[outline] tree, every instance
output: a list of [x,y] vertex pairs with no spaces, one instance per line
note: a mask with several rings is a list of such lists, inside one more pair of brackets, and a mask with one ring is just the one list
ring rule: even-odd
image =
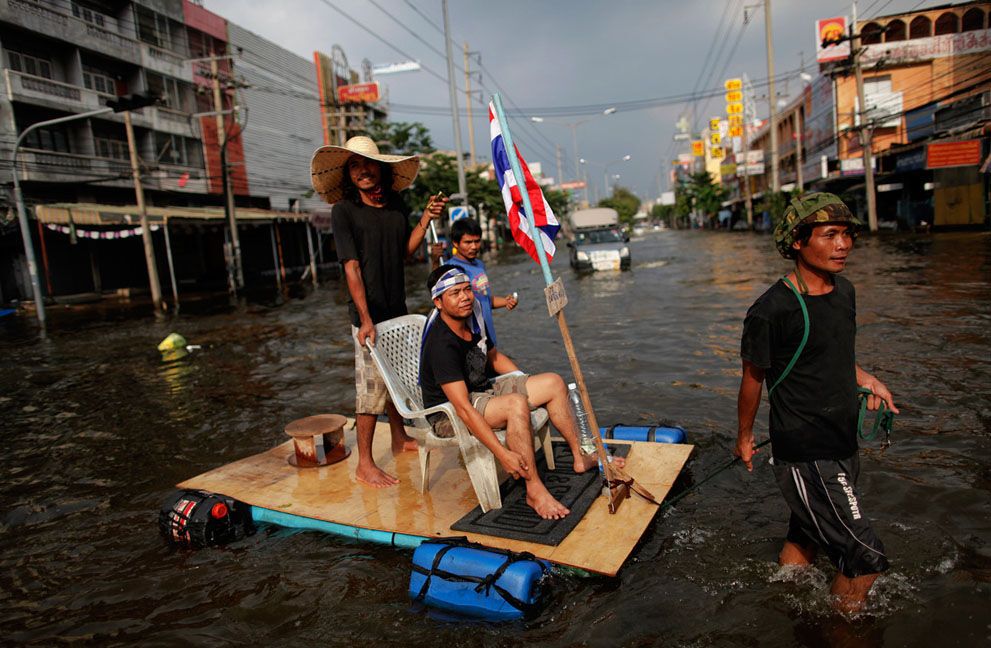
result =
[[669,205],[655,204],[651,209],[649,216],[652,221],[656,221],[665,222],[669,227],[673,227],[676,225],[675,220],[676,216],[675,205]]
[[409,155],[414,154],[423,155],[435,151],[429,131],[421,122],[388,122],[381,120],[376,120],[369,123],[365,133],[376,142],[381,153],[388,154]]
[[633,221],[634,216],[640,208],[641,200],[628,189],[620,186],[614,187],[612,196],[599,201],[598,206],[603,207],[611,208],[617,211],[620,221],[627,225],[631,225]]
[[714,218],[728,194],[726,189],[713,181],[712,176],[706,171],[700,171],[680,180],[676,192],[676,204],[675,211],[680,216],[688,216],[693,211],[697,210],[709,218]]

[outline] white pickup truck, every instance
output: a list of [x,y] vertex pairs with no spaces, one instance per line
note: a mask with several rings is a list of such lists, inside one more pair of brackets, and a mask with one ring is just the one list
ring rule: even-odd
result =
[[573,212],[570,217],[575,238],[568,243],[571,267],[581,270],[612,270],[629,269],[631,261],[628,239],[618,224],[618,212],[609,208],[593,208]]

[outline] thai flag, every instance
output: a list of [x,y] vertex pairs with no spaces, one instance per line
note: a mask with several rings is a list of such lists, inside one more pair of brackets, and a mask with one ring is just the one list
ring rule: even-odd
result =
[[[512,234],[517,243],[539,264],[539,261],[529,222],[524,210],[523,198],[511,167],[499,122],[495,115],[494,105],[490,102],[489,110],[492,157],[496,175],[503,197]],[[540,233],[541,239],[548,261],[552,260],[556,250],[553,240],[557,235],[560,225],[537,183],[530,172],[518,148],[514,146],[525,180],[525,184],[534,212],[534,221]]]

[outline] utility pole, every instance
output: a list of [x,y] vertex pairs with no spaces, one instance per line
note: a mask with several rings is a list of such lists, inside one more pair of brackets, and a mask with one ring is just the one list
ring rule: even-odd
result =
[[156,312],[160,312],[163,306],[161,288],[155,259],[155,255],[141,180],[140,167],[130,111],[124,111],[124,120],[136,198],[142,231],[142,238],[152,300]]
[[801,108],[804,103],[804,91],[803,94],[803,101],[795,108],[795,120],[796,158],[797,186],[800,194],[804,192],[803,163],[803,132]]
[[459,195],[463,205],[469,205],[468,200],[465,175],[459,111],[458,112],[456,87],[454,79],[454,69],[448,12],[448,0],[442,0],[445,42],[448,73],[448,80],[454,137],[455,151],[457,163]]
[[244,287],[244,280],[241,251],[238,232],[233,188],[230,182],[226,151],[227,141],[220,82],[218,58],[215,54],[211,53],[210,62],[213,87],[214,108],[216,112],[217,132],[217,137],[219,148],[222,184],[225,203],[224,207],[231,238],[235,280],[234,284],[235,292]]
[[[744,188],[748,229],[753,229],[753,205],[749,175],[749,134],[750,124],[746,118],[743,129],[744,143]],[[743,113],[746,114],[746,107]]]
[[771,0],[764,0],[765,28],[768,80],[769,128],[769,136],[771,159],[771,189],[775,192],[780,191],[779,170],[778,137],[776,123],[776,98],[774,74],[772,31]]
[[865,189],[867,197],[869,231],[873,233],[878,231],[878,226],[875,183],[872,154],[872,126],[868,123],[863,81],[862,68],[860,59],[862,52],[860,34],[856,24],[856,1],[853,5],[852,36],[852,51],[858,101],[858,115],[860,138],[863,154],[863,162],[865,174]]
[[556,162],[557,170],[558,186],[563,182],[562,169],[562,153],[560,145],[556,145]]
[[470,55],[468,41],[464,42],[464,58],[466,106],[467,114],[469,143],[470,159],[470,164],[473,169],[476,165],[476,158],[474,132],[474,125],[472,113],[472,98],[470,64]]

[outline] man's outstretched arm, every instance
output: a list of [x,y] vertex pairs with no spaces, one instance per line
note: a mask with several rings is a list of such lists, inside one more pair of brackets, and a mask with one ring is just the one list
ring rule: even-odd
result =
[[738,436],[734,454],[741,459],[749,471],[753,471],[752,458],[758,452],[754,447],[753,426],[762,396],[762,390],[765,370],[743,359],[742,374],[738,398]]

